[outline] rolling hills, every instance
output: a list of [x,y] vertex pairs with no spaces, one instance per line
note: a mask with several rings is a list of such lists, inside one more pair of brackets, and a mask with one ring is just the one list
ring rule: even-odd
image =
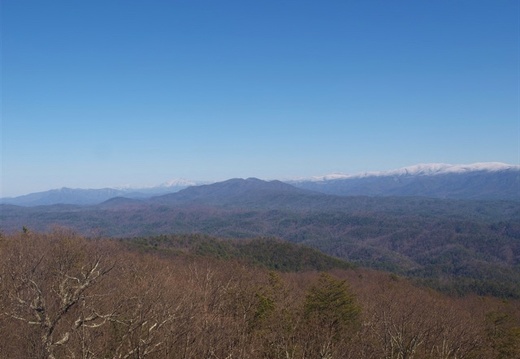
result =
[[445,199],[418,197],[398,197],[336,196],[299,188],[277,181],[266,181],[250,178],[231,180],[210,185],[190,187],[175,193],[144,199],[115,198],[94,206],[61,205],[28,207],[0,205],[1,230],[7,233],[20,231],[23,226],[35,231],[48,231],[55,225],[68,227],[90,237],[108,236],[115,237],[155,236],[165,234],[206,234],[222,238],[243,239],[258,237],[271,237],[307,245],[323,252],[361,265],[385,270],[415,278],[429,285],[449,291],[467,291],[505,296],[520,296],[520,201]]

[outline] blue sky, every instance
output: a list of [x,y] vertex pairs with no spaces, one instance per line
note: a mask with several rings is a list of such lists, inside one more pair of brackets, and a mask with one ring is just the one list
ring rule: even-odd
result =
[[464,163],[496,161],[520,165],[520,2],[513,0],[364,1],[245,0],[71,1],[2,0],[2,50],[1,197],[63,187],[96,188],[123,185],[155,185],[173,178],[218,181],[234,177],[285,178],[390,169],[427,162]]

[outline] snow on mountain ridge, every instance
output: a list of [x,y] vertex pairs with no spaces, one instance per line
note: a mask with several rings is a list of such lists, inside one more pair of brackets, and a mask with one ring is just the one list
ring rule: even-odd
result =
[[463,173],[479,171],[484,171],[493,172],[514,169],[520,170],[520,166],[511,165],[497,162],[480,162],[482,163],[477,163],[465,165],[454,165],[442,163],[422,164],[406,167],[397,170],[377,172],[377,176],[408,175],[432,175],[454,173]]
[[[520,165],[513,165],[497,162],[481,162],[467,165],[454,165],[442,163],[418,164],[393,170],[365,172],[348,175],[350,174],[335,173],[322,176],[314,176],[307,180],[316,182],[345,179],[351,179],[371,177],[400,176],[425,176],[445,174],[464,173],[482,171],[494,172],[508,170],[520,170]],[[307,181],[305,180],[298,180],[301,181]]]
[[179,179],[173,179],[163,183],[158,186],[159,187],[169,187],[184,186],[188,187],[189,186],[193,186],[201,184],[202,183],[181,178]]
[[157,185],[142,185],[138,186],[130,185],[115,186],[116,189],[129,192],[133,191],[137,191],[160,190],[175,187],[186,187],[199,185],[203,184],[207,184],[207,182],[201,181],[195,181],[189,180],[182,178],[177,179],[172,179]]

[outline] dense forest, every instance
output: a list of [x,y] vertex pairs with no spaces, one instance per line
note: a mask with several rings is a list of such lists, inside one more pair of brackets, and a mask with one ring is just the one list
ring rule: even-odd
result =
[[397,275],[356,267],[305,247],[264,238],[245,241],[224,241],[205,236],[164,236],[127,239],[87,239],[68,230],[56,229],[46,234],[28,231],[0,236],[0,358],[324,358],[520,358],[520,301],[474,295],[454,296],[427,289]]
[[0,230],[13,234],[24,226],[34,231],[49,231],[56,224],[71,228],[88,237],[154,237],[171,234],[204,234],[233,240],[260,237],[275,238],[312,247],[325,253],[365,267],[387,271],[416,280],[424,285],[454,294],[472,293],[520,299],[520,202],[512,201],[449,200],[414,197],[393,198],[341,197],[311,193],[282,184],[253,181],[235,181],[216,185],[196,187],[182,193],[158,197],[148,202],[117,198],[97,206],[61,206],[23,207],[0,205]]

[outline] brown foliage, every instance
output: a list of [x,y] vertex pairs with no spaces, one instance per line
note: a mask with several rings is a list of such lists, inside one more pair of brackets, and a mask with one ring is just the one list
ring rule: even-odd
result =
[[361,269],[335,272],[325,276],[315,273],[278,273],[250,267],[230,260],[218,260],[205,257],[162,257],[129,251],[111,240],[87,240],[65,230],[57,230],[50,234],[23,233],[0,238],[0,358],[300,358],[425,358],[513,358],[518,354],[520,319],[518,302],[505,303],[492,298],[453,298],[415,287],[405,280],[385,274]]

